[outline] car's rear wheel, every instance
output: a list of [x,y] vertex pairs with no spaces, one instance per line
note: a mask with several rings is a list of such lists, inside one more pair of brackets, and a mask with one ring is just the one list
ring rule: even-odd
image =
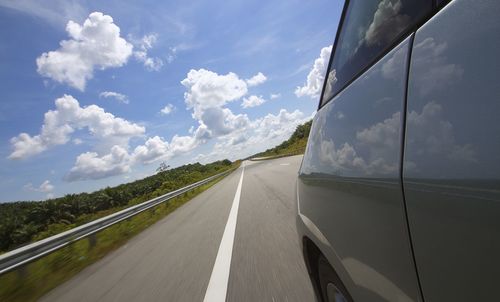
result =
[[353,302],[346,290],[339,278],[326,259],[322,254],[318,260],[318,274],[320,286],[320,291],[324,302]]

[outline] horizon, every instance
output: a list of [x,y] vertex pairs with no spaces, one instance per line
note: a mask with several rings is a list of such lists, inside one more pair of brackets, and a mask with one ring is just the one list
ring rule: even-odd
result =
[[275,146],[288,138],[298,125],[310,120],[315,113],[334,36],[341,10],[340,5],[321,0],[304,3],[298,1],[260,4],[241,2],[236,4],[199,2],[189,4],[165,3],[134,4],[117,2],[99,3],[51,1],[42,5],[34,1],[17,2],[0,0],[0,30],[2,66],[0,76],[5,85],[0,95],[2,108],[0,116],[2,146],[0,150],[2,202],[56,198],[69,194],[92,191],[134,181],[152,175],[162,161],[173,167],[198,162],[203,164],[225,159],[241,159]]

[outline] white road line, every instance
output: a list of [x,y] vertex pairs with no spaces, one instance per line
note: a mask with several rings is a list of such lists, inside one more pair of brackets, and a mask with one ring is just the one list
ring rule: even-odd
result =
[[226,298],[230,269],[235,232],[242,185],[244,173],[244,165],[242,171],[227,222],[219,248],[213,269],[203,302],[225,302]]
[[279,165],[283,166],[288,166],[291,164],[289,163],[283,163]]

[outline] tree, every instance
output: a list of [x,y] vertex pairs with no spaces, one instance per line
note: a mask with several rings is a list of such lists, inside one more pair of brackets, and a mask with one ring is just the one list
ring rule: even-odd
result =
[[156,172],[163,172],[169,169],[170,167],[170,165],[168,165],[164,162],[162,162],[158,168],[157,167]]

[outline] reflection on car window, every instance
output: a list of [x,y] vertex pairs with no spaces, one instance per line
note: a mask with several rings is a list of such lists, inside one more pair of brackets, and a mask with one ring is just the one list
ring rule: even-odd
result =
[[363,69],[372,63],[375,58],[384,52],[410,27],[432,9],[432,0],[390,0],[372,1],[350,0],[348,5],[338,38],[328,76],[322,101],[322,105],[325,103]]

